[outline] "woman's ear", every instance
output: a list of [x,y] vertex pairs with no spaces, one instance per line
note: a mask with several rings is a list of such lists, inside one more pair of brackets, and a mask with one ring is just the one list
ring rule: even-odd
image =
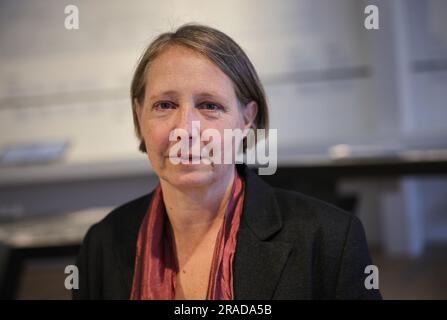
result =
[[244,121],[244,129],[247,129],[251,127],[256,117],[258,110],[258,105],[255,101],[251,101],[242,109]]

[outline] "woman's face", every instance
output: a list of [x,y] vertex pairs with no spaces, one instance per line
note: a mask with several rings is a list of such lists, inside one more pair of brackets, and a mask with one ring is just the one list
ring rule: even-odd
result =
[[[176,129],[185,129],[191,137],[193,133],[193,121],[200,124],[200,134],[205,130],[211,128],[217,130],[223,140],[224,134],[224,129],[242,129],[249,128],[257,112],[257,104],[253,102],[241,107],[236,96],[232,81],[213,63],[209,59],[193,50],[182,46],[171,46],[162,53],[151,63],[146,76],[145,96],[142,105],[137,105],[137,112],[142,135],[144,139],[150,162],[157,175],[170,184],[180,187],[206,186],[217,181],[224,181],[223,177],[234,169],[234,164],[174,164],[169,155],[170,148],[177,142],[169,140],[170,133]],[[201,151],[208,142],[200,142]],[[222,151],[224,145],[222,140]],[[195,153],[190,149],[191,154]]]

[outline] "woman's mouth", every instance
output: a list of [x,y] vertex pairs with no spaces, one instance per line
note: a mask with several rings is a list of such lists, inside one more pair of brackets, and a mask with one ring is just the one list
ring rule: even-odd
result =
[[193,164],[197,164],[201,163],[202,157],[197,155],[195,155],[189,154],[191,155],[181,156],[174,156],[169,157],[170,160],[174,160],[176,164],[180,159],[181,163],[180,161],[181,164],[186,164],[190,163]]

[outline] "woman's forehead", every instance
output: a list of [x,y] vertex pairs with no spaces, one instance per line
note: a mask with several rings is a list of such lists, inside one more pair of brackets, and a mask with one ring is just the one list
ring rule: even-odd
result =
[[212,97],[215,96],[228,97],[228,95],[235,95],[232,81],[222,70],[209,59],[191,49],[176,46],[168,49],[159,56],[151,63],[147,73],[146,80],[147,90],[150,96],[157,95],[177,95],[188,92],[189,94],[200,95]]

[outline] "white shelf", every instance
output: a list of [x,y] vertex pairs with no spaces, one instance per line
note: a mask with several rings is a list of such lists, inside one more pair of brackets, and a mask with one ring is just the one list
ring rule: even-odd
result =
[[149,164],[148,160],[142,159],[118,159],[120,160],[106,161],[67,163],[58,163],[42,165],[28,166],[16,166],[18,167],[7,166],[0,168],[0,187],[16,185],[54,182],[61,181],[106,178],[125,176],[142,175],[151,175],[153,171]]

